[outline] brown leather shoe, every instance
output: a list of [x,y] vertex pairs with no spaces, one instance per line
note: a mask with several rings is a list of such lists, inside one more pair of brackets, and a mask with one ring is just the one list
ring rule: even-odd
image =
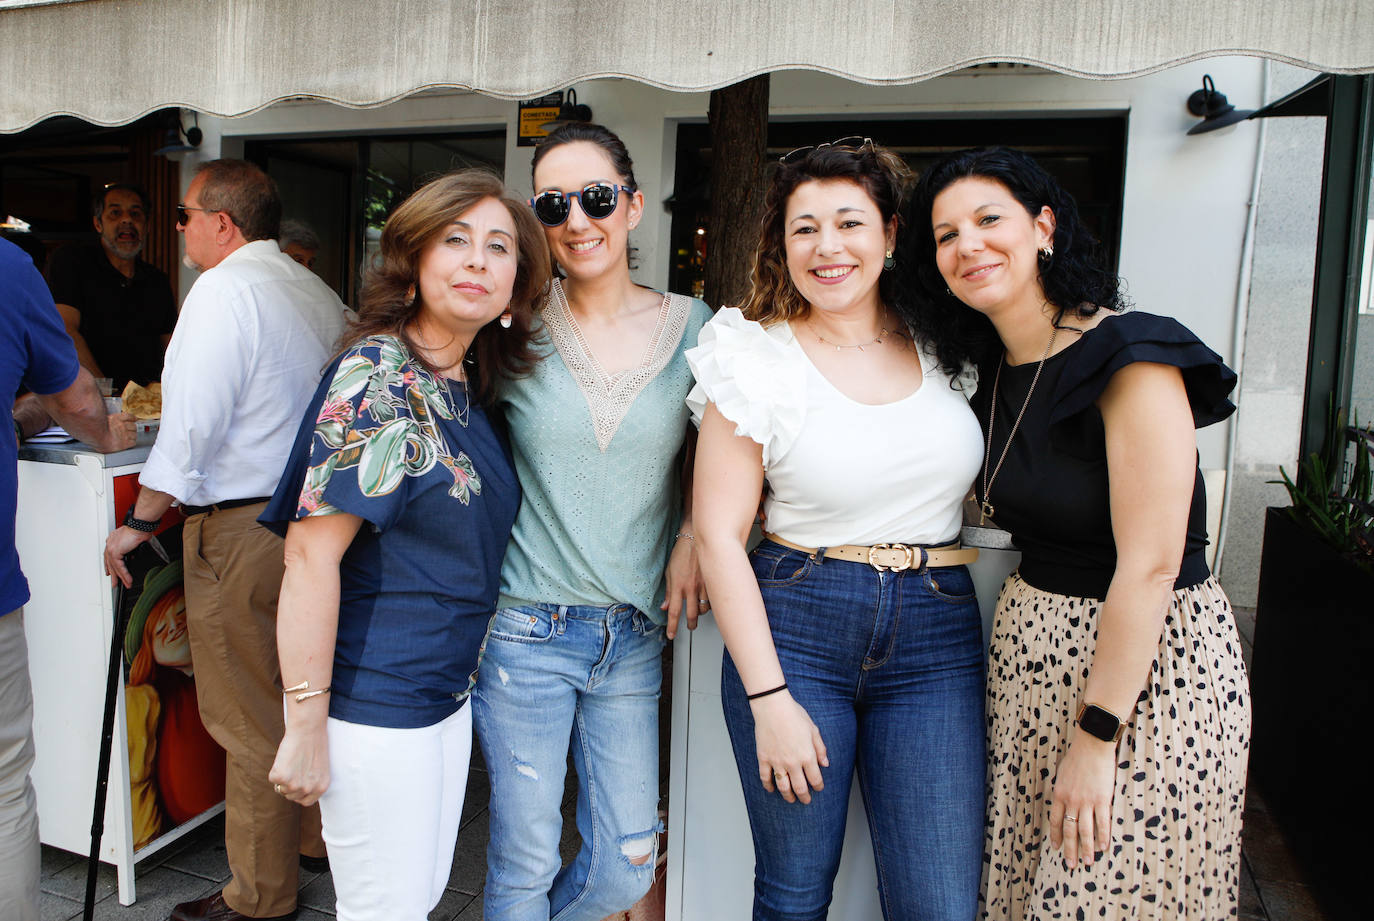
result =
[[256,919],[236,912],[225,903],[221,892],[209,897],[179,904],[172,911],[168,921],[292,921],[297,917],[298,909],[283,915]]

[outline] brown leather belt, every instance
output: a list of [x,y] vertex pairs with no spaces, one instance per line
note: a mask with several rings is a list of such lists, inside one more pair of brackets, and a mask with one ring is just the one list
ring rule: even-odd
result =
[[926,547],[896,543],[881,543],[870,546],[844,545],[822,548],[809,548],[796,544],[771,533],[764,533],[765,538],[786,547],[814,556],[819,553],[828,558],[868,564],[878,571],[899,571],[949,567],[973,563],[980,553],[976,548],[963,549],[958,541],[937,547]]

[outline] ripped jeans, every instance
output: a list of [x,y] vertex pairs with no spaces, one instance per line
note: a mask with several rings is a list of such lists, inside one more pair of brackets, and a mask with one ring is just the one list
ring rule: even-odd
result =
[[[473,698],[475,727],[491,780],[490,835],[483,912],[488,921],[595,921],[630,907],[647,891],[652,880],[658,828],[658,709],[664,629],[631,605],[577,606],[541,604],[500,609],[492,621]],[[583,843],[572,863],[560,869],[561,806],[570,740],[578,780],[577,825]]]

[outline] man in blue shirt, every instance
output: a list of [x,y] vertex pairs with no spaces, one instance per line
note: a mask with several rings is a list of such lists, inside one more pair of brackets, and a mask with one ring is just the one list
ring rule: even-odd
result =
[[[36,921],[40,857],[35,794],[28,775],[33,762],[32,705],[22,607],[29,598],[28,585],[20,569],[15,543],[17,491],[17,445],[22,433],[18,422],[0,431],[0,917],[9,921]],[[106,415],[104,403],[89,372],[79,366],[75,349],[43,280],[28,255],[12,243],[0,239],[0,396],[11,406],[21,385],[36,394],[38,403],[72,435],[106,453],[133,447],[135,439],[132,417],[124,414]]]

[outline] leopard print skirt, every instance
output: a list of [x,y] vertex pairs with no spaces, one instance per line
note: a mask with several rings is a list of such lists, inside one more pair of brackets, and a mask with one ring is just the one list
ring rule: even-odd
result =
[[1095,647],[1101,601],[1055,594],[1033,588],[1014,573],[1005,583],[998,602],[991,644],[988,685],[988,794],[981,917],[1001,921],[1065,919],[1185,919],[1202,921],[1236,916],[1242,821],[1250,729],[1249,690],[1231,605],[1214,578],[1173,594],[1148,684],[1119,746],[1110,849],[1087,866],[1069,867],[1049,842],[1048,820],[1056,768],[1072,736],[1074,719]]

